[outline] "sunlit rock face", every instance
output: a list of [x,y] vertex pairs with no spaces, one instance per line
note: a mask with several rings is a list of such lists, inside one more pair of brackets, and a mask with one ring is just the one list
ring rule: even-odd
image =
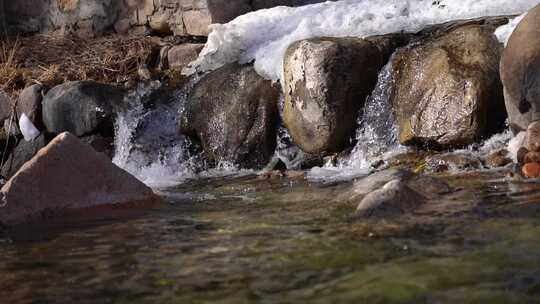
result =
[[532,9],[518,25],[512,34],[503,53],[500,67],[501,77],[504,87],[506,108],[509,115],[510,125],[515,132],[526,130],[529,123],[540,119],[540,5]]
[[357,119],[359,111],[364,105],[366,98],[374,89],[380,69],[385,65],[390,55],[396,47],[405,43],[406,39],[400,35],[388,35],[366,39],[354,38],[316,38],[300,41],[293,44],[288,48],[284,61],[284,87],[285,103],[283,117],[285,123],[294,141],[305,151],[309,153],[321,154],[339,152],[345,148],[353,135],[357,125]]
[[429,145],[441,148],[448,148],[467,145],[490,134],[503,124],[505,115],[504,104],[498,70],[501,49],[501,45],[493,34],[494,28],[488,26],[470,25],[457,28],[440,37],[411,46],[396,53],[393,59],[395,86],[391,100],[399,127],[399,142],[406,145]]

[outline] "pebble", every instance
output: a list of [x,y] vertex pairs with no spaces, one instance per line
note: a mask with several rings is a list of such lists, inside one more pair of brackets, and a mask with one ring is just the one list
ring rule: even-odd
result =
[[540,172],[540,164],[537,162],[526,163],[522,168],[522,172],[525,177],[531,178],[535,178],[539,176]]

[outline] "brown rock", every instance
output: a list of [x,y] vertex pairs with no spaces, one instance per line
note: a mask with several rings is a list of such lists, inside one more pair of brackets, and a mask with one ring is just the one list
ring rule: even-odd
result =
[[208,10],[192,10],[183,13],[183,20],[186,30],[187,34],[194,36],[208,36],[209,32],[209,25],[213,23],[212,18]]
[[525,130],[531,121],[540,120],[540,4],[534,8],[530,10],[524,19],[519,24],[513,32],[503,53],[500,65],[500,69],[501,79],[504,86],[505,96],[505,103],[509,117],[510,125],[515,132]]
[[492,168],[502,167],[510,163],[512,163],[512,159],[508,157],[508,151],[504,149],[503,149],[496,151],[487,156],[485,160],[485,163],[487,167]]
[[526,140],[526,144],[529,151],[540,151],[540,122],[537,121],[532,123],[527,127]]
[[524,147],[520,147],[517,152],[517,154],[516,158],[519,164],[523,164],[525,160],[525,156],[529,151]]
[[536,152],[532,151],[525,154],[523,161],[526,165],[526,163],[540,162],[540,152]]
[[531,178],[535,178],[539,176],[540,172],[540,164],[536,162],[531,162],[533,163],[528,163],[522,166],[522,174],[526,177]]
[[494,26],[468,25],[453,30],[441,37],[428,40],[414,46],[403,49],[395,54],[392,61],[393,70],[392,74],[395,84],[390,101],[393,106],[399,128],[399,142],[406,145],[430,145],[440,148],[450,148],[467,145],[503,127],[505,115],[504,103],[501,84],[497,73],[501,50],[500,44],[493,34]]
[[[58,136],[20,169],[7,183],[0,191],[0,223],[9,226],[32,222],[40,222],[75,214],[84,216],[86,212],[94,212],[105,206],[115,208],[128,205],[145,206],[154,205],[160,201],[151,189],[123,170],[115,166],[104,154],[96,153],[90,146],[83,143],[69,133],[63,133]],[[97,212],[98,217],[106,217],[111,215]]]
[[167,59],[169,68],[173,70],[180,71],[193,61],[196,60],[200,52],[204,46],[204,44],[181,44],[183,45],[174,46],[169,49],[167,55]]

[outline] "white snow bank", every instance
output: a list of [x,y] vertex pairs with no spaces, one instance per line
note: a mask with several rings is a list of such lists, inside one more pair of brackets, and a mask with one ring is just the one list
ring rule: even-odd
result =
[[40,133],[39,131],[34,125],[28,117],[23,113],[20,117],[19,122],[19,127],[22,134],[26,142],[27,141],[31,141],[38,137]]
[[495,31],[495,35],[497,36],[498,40],[506,46],[511,35],[517,26],[520,22],[526,15],[528,13],[525,13],[513,19],[507,24],[500,27]]
[[255,60],[255,68],[259,74],[268,79],[276,81],[281,78],[284,54],[288,46],[295,41],[320,36],[344,37],[349,36],[362,37],[399,32],[417,32],[427,25],[441,23],[454,20],[500,15],[514,15],[521,14],[540,2],[539,0],[382,0],[346,0],[337,2],[328,2],[294,8],[282,7],[256,11],[239,17],[229,23],[212,25],[208,41],[199,58],[192,63],[192,68],[184,71],[189,74],[199,71],[203,72],[215,69],[227,63],[237,61],[244,63]]

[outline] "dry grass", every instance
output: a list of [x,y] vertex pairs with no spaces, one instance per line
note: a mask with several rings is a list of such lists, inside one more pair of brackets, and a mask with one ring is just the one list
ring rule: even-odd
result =
[[1,43],[0,74],[0,88],[10,92],[15,92],[23,88],[26,83],[35,82],[42,83],[51,87],[67,81],[84,80],[93,80],[106,83],[121,83],[137,79],[137,70],[139,65],[148,60],[156,50],[151,39],[146,37],[110,36],[93,39],[83,39],[76,37],[67,37],[56,35],[36,35],[29,37],[9,40]]

